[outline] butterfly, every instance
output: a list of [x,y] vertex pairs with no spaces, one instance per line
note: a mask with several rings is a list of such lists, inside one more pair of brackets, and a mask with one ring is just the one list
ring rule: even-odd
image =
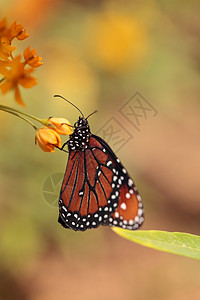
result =
[[84,231],[88,229],[96,228],[101,225],[110,226],[115,226],[131,230],[138,229],[142,224],[144,220],[144,211],[142,201],[137,189],[133,181],[120,161],[108,144],[100,137],[91,133],[87,118],[91,115],[89,115],[86,119],[80,109],[60,95],[54,95],[60,97],[67,101],[79,110],[81,114],[78,120],[74,125],[74,132],[69,136],[69,140],[63,144],[61,151],[67,144],[69,153],[67,166],[60,192],[59,201],[59,216],[58,221],[63,227],[78,231]]

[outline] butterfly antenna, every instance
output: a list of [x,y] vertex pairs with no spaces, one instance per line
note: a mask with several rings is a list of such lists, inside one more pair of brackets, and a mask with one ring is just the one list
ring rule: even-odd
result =
[[86,120],[91,116],[96,113],[97,113],[97,110],[95,110],[95,111],[88,115],[86,119]]
[[75,105],[71,102],[62,96],[60,95],[54,95],[54,97],[59,97],[66,101],[77,109],[81,114],[84,119],[84,116],[80,109]]

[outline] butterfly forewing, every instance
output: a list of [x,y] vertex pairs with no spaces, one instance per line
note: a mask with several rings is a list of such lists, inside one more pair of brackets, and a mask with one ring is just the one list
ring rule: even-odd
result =
[[95,138],[91,137],[89,143],[89,148],[79,152],[78,151],[70,153],[67,167],[61,190],[59,203],[60,211],[60,222],[64,227],[68,227],[74,230],[84,230],[97,227],[108,219],[109,217],[115,210],[118,205],[119,191],[121,184],[119,181],[117,174],[119,173],[114,162],[105,149]]

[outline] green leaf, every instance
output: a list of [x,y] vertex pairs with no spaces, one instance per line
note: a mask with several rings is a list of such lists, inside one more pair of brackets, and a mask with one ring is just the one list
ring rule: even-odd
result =
[[159,250],[168,252],[200,260],[200,236],[195,235],[186,233],[176,232],[171,232],[151,230],[143,231],[142,230],[138,231],[132,231],[119,228],[115,227],[113,231],[121,236],[141,245]]

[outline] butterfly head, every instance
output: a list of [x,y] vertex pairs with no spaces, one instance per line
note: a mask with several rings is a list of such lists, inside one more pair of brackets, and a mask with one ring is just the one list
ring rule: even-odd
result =
[[89,128],[89,125],[87,119],[86,119],[83,117],[79,117],[79,119],[74,125],[74,127],[79,129],[84,127],[85,128]]

